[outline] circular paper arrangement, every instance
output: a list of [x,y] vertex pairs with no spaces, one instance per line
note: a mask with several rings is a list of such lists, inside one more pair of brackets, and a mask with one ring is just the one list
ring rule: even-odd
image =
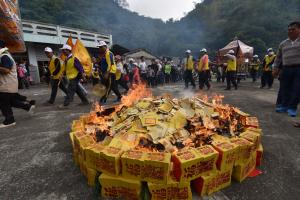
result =
[[180,200],[192,199],[192,189],[202,196],[211,194],[230,185],[232,179],[241,182],[260,164],[262,155],[261,134],[257,118],[252,117],[236,108],[231,106],[222,104],[222,97],[216,96],[211,99],[194,97],[189,99],[172,99],[171,97],[143,98],[150,95],[143,86],[139,86],[123,99],[120,105],[105,108],[98,106],[94,110],[74,121],[70,135],[73,146],[73,152],[75,163],[79,165],[82,172],[86,177],[90,186],[100,186],[101,196],[106,198],[137,199],[176,199]]

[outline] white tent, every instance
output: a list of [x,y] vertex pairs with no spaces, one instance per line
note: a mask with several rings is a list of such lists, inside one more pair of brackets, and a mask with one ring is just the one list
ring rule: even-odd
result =
[[226,45],[225,47],[219,50],[219,54],[220,56],[224,56],[230,50],[234,50],[236,55],[239,57],[250,58],[252,57],[254,52],[254,48],[250,46],[247,45],[241,41],[237,39],[238,40],[235,40]]

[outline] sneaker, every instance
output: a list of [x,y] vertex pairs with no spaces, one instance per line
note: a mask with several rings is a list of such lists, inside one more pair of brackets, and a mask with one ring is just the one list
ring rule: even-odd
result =
[[0,128],[5,128],[13,126],[17,125],[16,124],[15,120],[14,122],[9,123],[3,122],[4,123],[0,124]]
[[36,109],[35,105],[31,105],[31,106],[28,112],[31,116],[32,115],[34,114],[35,107]]
[[287,111],[289,116],[292,117],[296,117],[297,111],[296,109],[288,109]]
[[276,107],[276,112],[279,113],[286,113],[288,109],[286,107],[278,106],[280,107]]

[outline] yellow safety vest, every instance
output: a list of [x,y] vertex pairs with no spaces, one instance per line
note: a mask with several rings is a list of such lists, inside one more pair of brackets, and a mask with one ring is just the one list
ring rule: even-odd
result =
[[237,63],[235,59],[234,60],[230,59],[228,59],[227,62],[227,67],[226,71],[236,71],[237,67]]
[[114,60],[114,56],[112,61],[110,58],[110,53],[111,53],[108,49],[105,54],[105,58],[108,66],[107,71],[111,73],[115,74],[117,70],[116,65]]
[[53,79],[59,79],[63,73],[64,71],[64,66],[60,59],[55,56],[53,56],[50,61],[48,68],[50,72],[51,75],[53,75],[53,73],[56,69],[57,66],[55,66],[55,60],[58,59],[59,59],[60,65],[60,71],[56,74],[58,75],[53,76]]
[[[199,71],[205,71],[209,70],[209,60],[208,55],[203,55],[200,59],[199,61],[198,68]],[[205,62],[204,64],[204,60],[207,60],[206,64]]]
[[256,71],[258,71],[260,66],[260,62],[255,61],[251,63],[251,68]]
[[65,65],[66,65],[65,67],[67,79],[71,80],[77,77],[79,72],[78,71],[76,67],[75,68],[74,63],[75,57],[72,56],[71,58],[67,60]]
[[185,64],[185,70],[194,70],[194,67],[193,56],[189,56],[187,59],[186,63]]
[[276,56],[275,54],[271,56],[266,55],[268,56],[265,56],[265,62],[264,71],[272,71],[272,69],[273,68],[269,67],[269,64],[273,62]]

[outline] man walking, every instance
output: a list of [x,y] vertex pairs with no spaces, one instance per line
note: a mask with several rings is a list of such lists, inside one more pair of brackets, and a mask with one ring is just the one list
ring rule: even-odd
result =
[[34,105],[34,101],[28,102],[24,96],[18,94],[18,84],[16,64],[14,60],[8,50],[5,46],[5,42],[0,40],[0,108],[3,115],[5,119],[1,125],[0,123],[0,128],[3,128],[11,126],[16,125],[13,113],[12,107],[19,108],[23,109],[31,113],[35,107]]
[[64,108],[68,106],[73,100],[75,93],[78,95],[81,100],[82,101],[80,105],[87,105],[90,103],[89,102],[85,94],[85,93],[79,85],[79,83],[81,78],[85,78],[85,75],[83,67],[78,58],[74,57],[72,53],[72,47],[66,44],[61,48],[63,54],[66,56],[65,65],[65,73],[67,80],[68,78],[69,84],[67,90],[67,96],[65,99],[63,106],[60,106],[60,108]]
[[204,47],[200,52],[199,62],[198,66],[199,84],[199,88],[201,91],[204,87],[205,84],[207,88],[207,90],[209,90],[211,86],[209,82],[210,73],[209,64],[209,58],[207,54],[207,51]]
[[236,91],[237,89],[236,74],[237,66],[237,62],[235,54],[234,56],[235,52],[232,50],[231,50],[224,56],[227,58],[226,69],[226,78],[227,86],[225,90],[231,90],[231,82],[235,88]]
[[[278,76],[280,67],[282,64],[282,69],[280,77],[280,88],[281,104],[276,108],[276,112],[283,113],[287,112],[289,116],[294,117],[296,116],[297,107],[300,100],[300,22],[292,22],[288,27],[288,39],[284,40],[279,46],[276,59],[275,58],[274,66],[273,75]],[[300,124],[297,125],[300,127]]]
[[186,53],[186,57],[183,62],[184,74],[185,84],[185,88],[189,88],[188,87],[190,81],[191,83],[194,89],[195,87],[196,89],[196,86],[193,78],[194,64],[193,56],[191,54],[191,50],[187,50]]
[[272,75],[272,66],[275,60],[276,56],[272,48],[269,48],[267,52],[269,53],[265,56],[265,57],[263,61],[263,73],[261,79],[261,87],[259,88],[264,88],[267,83],[269,90],[272,87],[274,79]]
[[257,76],[260,66],[260,61],[258,55],[254,55],[251,61],[250,66],[250,72],[252,79],[253,84],[255,81],[256,83],[257,77]]
[[54,55],[53,51],[50,47],[46,47],[44,51],[45,51],[46,56],[50,59],[48,67],[50,75],[50,82],[52,89],[50,98],[46,103],[50,104],[54,104],[57,95],[57,91],[59,87],[67,96],[67,90],[64,84],[63,77],[62,78],[64,71],[64,67],[59,58]]
[[112,89],[114,93],[115,93],[117,97],[116,102],[118,102],[121,100],[122,96],[119,91],[118,88],[116,80],[116,75],[117,69],[113,53],[108,49],[107,45],[104,41],[100,41],[98,45],[99,49],[100,65],[99,63],[101,74],[101,76],[103,83],[106,87],[106,93],[101,97],[100,102],[101,103],[106,103],[108,97]]

